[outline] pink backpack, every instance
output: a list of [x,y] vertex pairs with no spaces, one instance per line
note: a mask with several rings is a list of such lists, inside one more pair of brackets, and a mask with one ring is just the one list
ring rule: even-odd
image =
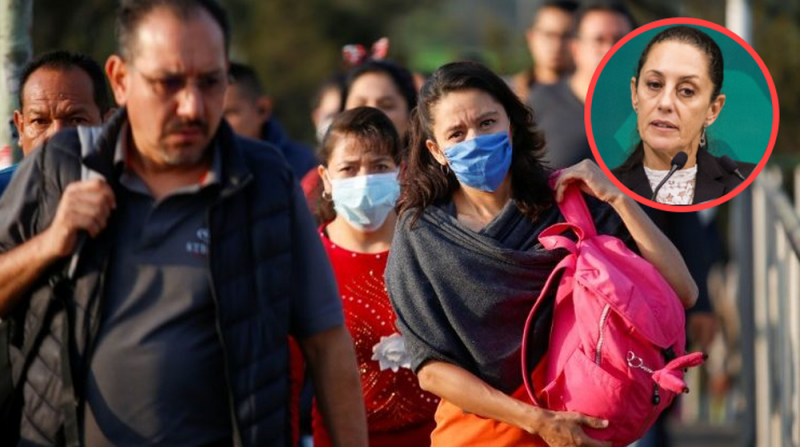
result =
[[[612,236],[597,235],[591,216],[578,187],[569,187],[559,207],[567,222],[553,225],[540,233],[539,240],[547,250],[563,248],[570,252],[555,268],[528,317],[523,337],[522,366],[525,385],[534,405],[556,411],[572,411],[608,420],[610,425],[604,429],[584,428],[588,435],[598,440],[611,441],[614,446],[625,446],[642,437],[662,411],[669,406],[676,394],[689,391],[683,379],[683,369],[703,364],[703,353],[685,354],[685,314],[679,298],[655,267],[628,249],[622,241]],[[541,303],[560,273],[564,273],[558,282],[547,354],[536,365],[530,366],[529,338],[533,333],[532,324],[545,307]],[[559,234],[571,229],[578,237],[577,243]]]

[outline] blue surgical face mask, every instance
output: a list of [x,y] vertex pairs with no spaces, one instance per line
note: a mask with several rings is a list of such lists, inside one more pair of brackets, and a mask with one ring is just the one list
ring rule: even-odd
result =
[[487,135],[482,135],[470,140],[463,141],[444,150],[444,154],[447,159],[451,169],[460,183],[487,192],[493,192],[499,187],[509,170],[512,158],[512,148],[511,143],[506,132]]
[[370,232],[379,229],[385,221],[389,213],[394,207],[399,196],[400,190],[397,178],[397,172],[367,175],[341,179],[331,179],[332,197],[335,211],[357,230]]

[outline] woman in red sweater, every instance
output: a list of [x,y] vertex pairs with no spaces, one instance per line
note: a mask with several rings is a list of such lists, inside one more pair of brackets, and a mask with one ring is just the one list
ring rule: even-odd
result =
[[[360,371],[368,422],[370,446],[426,446],[430,444],[430,434],[435,425],[433,417],[439,399],[420,389],[417,379],[411,370],[403,339],[395,327],[396,316],[390,304],[384,283],[384,273],[397,216],[393,209],[399,193],[397,173],[400,156],[398,135],[390,119],[379,109],[360,107],[340,113],[333,122],[323,142],[320,157],[323,163],[318,169],[324,185],[321,215],[327,218],[319,232],[334,269],[342,300],[346,324],[354,340]],[[331,445],[321,417],[315,406],[313,415],[315,447],[322,447]]]

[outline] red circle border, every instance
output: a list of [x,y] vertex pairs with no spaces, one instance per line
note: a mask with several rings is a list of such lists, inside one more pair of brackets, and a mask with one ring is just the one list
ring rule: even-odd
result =
[[[650,207],[666,211],[687,212],[701,211],[721,204],[736,196],[751,184],[764,168],[775,145],[779,124],[779,106],[778,97],[772,77],[763,61],[753,48],[745,41],[729,29],[709,21],[692,18],[681,17],[658,20],[642,26],[636,29],[617,42],[605,56],[595,71],[586,98],[584,116],[587,138],[594,156],[603,172],[621,191],[641,204]],[[712,29],[721,33],[734,40],[749,53],[761,69],[769,88],[773,112],[773,124],[769,143],[761,160],[749,177],[728,194],[714,200],[694,205],[669,205],[655,202],[640,196],[629,189],[621,183],[606,165],[600,156],[593,134],[591,120],[592,101],[595,88],[600,75],[610,59],[622,46],[635,37],[649,30],[669,25],[694,25]]]

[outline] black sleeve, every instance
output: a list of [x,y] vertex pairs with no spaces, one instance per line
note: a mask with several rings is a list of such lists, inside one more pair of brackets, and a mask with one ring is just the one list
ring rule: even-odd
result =
[[629,249],[638,255],[641,255],[635,241],[619,215],[610,205],[594,197],[584,194],[584,198],[595,223],[597,234],[603,234],[612,236],[622,240]]
[[687,310],[687,313],[704,312],[713,312],[713,307],[708,293],[707,280],[711,268],[718,258],[715,242],[720,237],[714,233],[714,228],[705,228],[696,213],[675,213],[660,211],[666,215],[661,219],[663,232],[675,246],[682,256],[690,273],[698,287],[698,298],[695,306]]

